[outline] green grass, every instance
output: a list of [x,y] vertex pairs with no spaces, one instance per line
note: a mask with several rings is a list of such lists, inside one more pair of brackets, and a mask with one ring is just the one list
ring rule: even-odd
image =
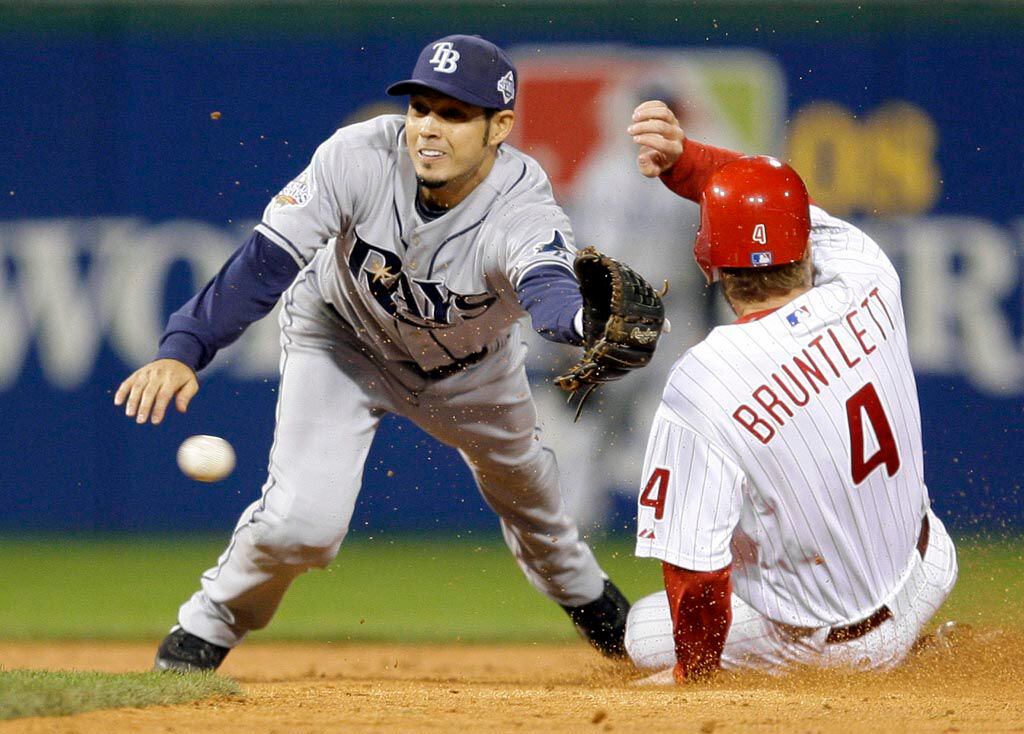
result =
[[165,704],[175,704],[218,696],[240,695],[240,689],[235,682],[212,674],[176,675],[161,673],[144,673],[110,674],[91,672],[0,670],[0,720],[28,716],[59,716],[112,707],[136,707]]
[[[540,598],[524,579],[498,538],[464,535],[460,538],[354,537],[346,543],[330,571],[309,573],[297,580],[268,630],[254,634],[255,639],[364,640],[415,642],[442,641],[563,641],[575,638],[562,610]],[[33,538],[0,540],[4,568],[0,576],[0,639],[92,638],[107,639],[157,639],[175,622],[177,608],[197,587],[199,573],[215,562],[225,538],[129,538],[117,539],[77,539]],[[1024,615],[1018,602],[1024,595],[1024,540],[969,540],[958,543],[961,571],[956,592],[939,615],[991,626],[1024,628]],[[631,599],[662,588],[659,563],[633,557],[630,540],[622,538],[592,543],[603,567]]]

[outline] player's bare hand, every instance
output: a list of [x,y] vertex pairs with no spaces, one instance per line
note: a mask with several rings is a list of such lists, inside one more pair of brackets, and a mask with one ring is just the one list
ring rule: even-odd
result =
[[657,99],[641,103],[633,112],[633,122],[627,130],[640,149],[637,160],[638,167],[642,175],[653,178],[671,169],[682,153],[685,134],[674,114],[667,104]]
[[172,359],[158,359],[145,365],[137,370],[120,385],[114,397],[114,404],[118,406],[125,404],[125,414],[130,417],[134,416],[138,424],[142,424],[149,420],[155,425],[163,420],[168,405],[173,397],[178,411],[184,413],[190,401],[198,391],[199,385],[193,370],[180,361]]

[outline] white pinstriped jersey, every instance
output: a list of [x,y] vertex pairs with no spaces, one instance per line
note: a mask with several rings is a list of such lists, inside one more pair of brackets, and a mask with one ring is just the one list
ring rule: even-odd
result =
[[877,244],[855,227],[812,206],[812,253],[816,274],[812,290],[758,320],[718,327],[677,362],[671,373],[650,434],[639,501],[637,556],[658,558],[689,570],[711,571],[733,564],[734,593],[768,618],[799,627],[822,627],[869,617],[899,586],[909,571],[923,515],[929,503],[923,476],[920,413],[908,349],[898,274]]
[[380,354],[389,359],[411,360],[427,371],[445,365],[503,340],[524,314],[515,290],[524,274],[538,265],[558,265],[571,271],[575,250],[570,222],[554,200],[547,175],[533,159],[508,145],[501,146],[490,174],[465,200],[439,218],[425,219],[416,208],[417,179],[406,146],[403,116],[388,115],[340,129],[319,147],[307,169],[270,202],[256,230],[292,254],[301,267],[312,261],[326,298]]

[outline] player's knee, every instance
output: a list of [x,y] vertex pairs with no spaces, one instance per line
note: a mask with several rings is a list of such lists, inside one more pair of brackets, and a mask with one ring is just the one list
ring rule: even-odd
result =
[[628,615],[624,642],[629,657],[638,668],[646,670],[659,670],[671,667],[675,664],[675,653],[671,619],[666,592],[660,591],[640,599],[633,604]]
[[506,468],[529,465],[538,461],[546,462],[552,460],[552,453],[545,445],[540,434],[533,428],[520,427],[516,430],[503,431],[495,440],[471,446],[460,447],[474,462]]
[[260,518],[259,530],[255,533],[258,548],[280,562],[289,565],[309,567],[326,567],[336,556],[348,529],[347,524],[335,524],[314,522],[306,518],[291,516],[273,516],[266,518]]
[[482,479],[490,479],[500,482],[503,486],[524,487],[553,480],[552,475],[555,469],[555,463],[549,451],[541,451],[537,446],[529,446],[521,450],[505,447],[474,456],[470,456],[469,460],[477,475]]
[[281,563],[288,565],[299,566],[307,568],[324,568],[330,564],[337,555],[341,544],[341,539],[331,540],[320,537],[280,537],[261,542],[258,547]]

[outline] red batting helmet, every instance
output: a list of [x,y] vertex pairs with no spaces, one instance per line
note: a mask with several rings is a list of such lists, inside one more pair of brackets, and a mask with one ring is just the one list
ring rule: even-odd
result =
[[727,163],[713,173],[701,193],[701,225],[695,240],[694,257],[710,282],[717,281],[720,268],[756,268],[797,262],[804,258],[810,234],[809,197],[803,181],[789,165],[767,156],[748,156]]

